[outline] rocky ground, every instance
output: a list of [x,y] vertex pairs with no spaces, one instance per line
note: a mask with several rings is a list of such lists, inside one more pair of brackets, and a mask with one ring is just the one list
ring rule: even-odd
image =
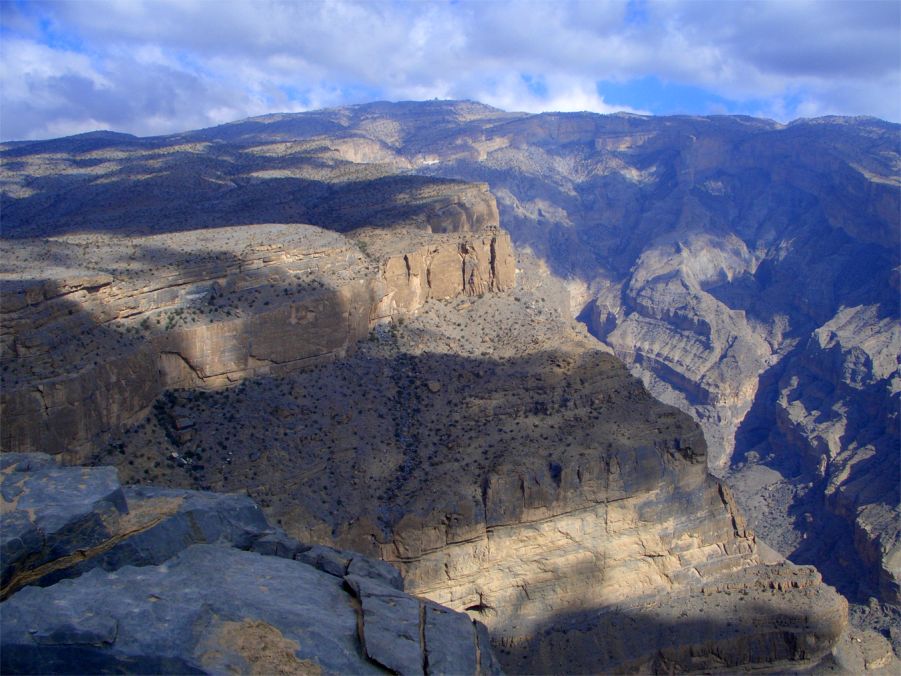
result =
[[259,508],[245,496],[148,487],[122,488],[112,468],[61,467],[44,454],[3,454],[1,482],[3,517],[0,542],[3,556],[1,657],[3,673],[247,673],[256,674],[385,673],[500,673],[484,628],[466,616],[403,593],[401,576],[389,565],[354,554],[300,543],[268,524]]

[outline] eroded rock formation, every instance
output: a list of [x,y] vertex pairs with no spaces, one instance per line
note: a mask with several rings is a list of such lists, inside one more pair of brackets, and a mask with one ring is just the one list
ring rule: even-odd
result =
[[[807,471],[834,478],[830,509],[860,524],[859,549],[872,565],[891,564],[897,499],[866,487],[893,437],[883,372],[892,350],[892,309],[881,280],[895,235],[894,157],[882,123],[836,121],[841,161],[828,154],[813,123],[788,126],[739,118],[648,120],[634,116],[510,115],[468,103],[362,107],[245,123],[171,139],[130,141],[139,151],[96,136],[7,149],[3,208],[11,236],[47,234],[86,227],[146,233],[245,223],[306,221],[353,233],[353,241],[317,231],[320,271],[306,275],[310,250],[272,243],[220,247],[239,272],[195,271],[208,252],[190,249],[173,277],[164,266],[143,266],[136,278],[159,277],[164,298],[120,312],[107,291],[131,275],[93,262],[74,276],[98,236],[74,235],[20,243],[23,259],[48,263],[27,248],[67,250],[51,290],[28,281],[4,323],[4,376],[17,392],[3,411],[61,412],[92,390],[100,424],[59,417],[67,438],[22,438],[96,462],[115,463],[129,482],[156,480],[175,486],[249,490],[270,517],[300,539],[354,549],[393,561],[406,572],[409,587],[485,620],[510,670],[701,669],[807,663],[828,652],[845,619],[844,603],[811,569],[761,565],[762,551],[725,488],[705,471],[727,465],[737,431],[744,458],[798,455],[792,435],[811,442]],[[94,326],[103,327],[124,352],[143,355],[154,386],[109,399],[130,370],[106,376]],[[518,288],[510,291],[515,267],[485,185],[392,173],[411,170],[490,181],[517,239],[546,260],[521,256]],[[640,375],[655,394],[695,415],[709,435],[712,452],[690,419],[653,399],[604,348],[567,321],[572,308]],[[866,227],[838,190],[822,187],[823,168],[835,170],[852,193],[867,196]],[[71,321],[52,302],[66,288],[107,323],[78,310]],[[77,183],[67,212],[54,201],[46,173]],[[858,343],[843,334],[842,298],[861,308]],[[76,395],[46,397],[91,355]],[[844,425],[861,401],[869,401],[878,423]],[[615,634],[639,626],[653,629],[646,643]],[[796,167],[793,144],[804,142],[812,154]],[[567,636],[584,649],[567,664]],[[852,275],[848,262],[863,262],[873,275]],[[779,417],[778,439],[759,435]],[[848,164],[866,136],[866,158]],[[808,293],[816,279],[835,293]],[[856,385],[827,391],[847,375]],[[148,240],[159,250],[175,235]],[[134,335],[146,316],[149,335]],[[548,273],[570,276],[566,288]],[[399,238],[386,225],[403,226]]]
[[[725,650],[735,662],[773,665],[789,659],[808,664],[827,653],[844,626],[845,603],[810,570],[781,566],[760,568],[759,549],[726,488],[707,474],[706,445],[699,429],[683,414],[652,399],[637,380],[559,310],[565,287],[522,263],[516,288],[506,292],[425,300],[417,312],[375,327],[370,337],[342,359],[279,375],[245,379],[239,386],[209,393],[182,388],[163,396],[151,413],[98,455],[95,462],[115,462],[128,480],[148,479],[174,485],[249,490],[271,518],[298,539],[354,550],[392,562],[405,574],[406,590],[469,613],[487,625],[505,669],[524,672],[547,669],[560,647],[556,638],[570,617],[596,618],[633,605],[636,618],[675,612],[662,598],[685,597],[685,613],[710,618],[694,631],[695,651],[678,641],[647,644],[643,653],[615,644],[604,620],[588,619],[583,629],[610,652],[595,668],[636,668],[666,659],[685,668],[712,665]],[[724,631],[734,586],[743,583],[756,599],[743,630]],[[365,240],[367,253],[377,260],[394,260],[387,232]],[[772,580],[785,608],[766,600],[775,594],[760,579]],[[408,280],[404,264],[398,279]]]
[[[347,355],[377,321],[415,311],[426,300],[502,290],[513,286],[512,252],[508,235],[489,223],[477,233],[434,235],[426,245],[412,232],[406,237],[395,234],[391,250],[377,262],[365,256],[354,240],[306,225],[263,225],[141,238],[80,236],[3,243],[2,285],[2,449],[8,452],[48,449],[80,460],[92,444],[101,443],[145,411],[165,388],[177,387],[220,387],[254,376],[280,373]],[[44,278],[28,278],[39,268]]]

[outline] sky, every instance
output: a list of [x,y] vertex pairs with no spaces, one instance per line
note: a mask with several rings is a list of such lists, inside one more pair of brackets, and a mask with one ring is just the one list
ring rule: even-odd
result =
[[868,115],[901,122],[901,0],[786,0],[747,2],[716,0],[467,1],[327,0],[308,2],[277,0],[86,0],[52,1],[0,0],[0,140],[50,138],[103,128],[142,135],[174,133],[273,112],[297,112],[377,100],[471,99],[512,111],[627,111],[648,114],[746,114],[783,121],[829,114]]

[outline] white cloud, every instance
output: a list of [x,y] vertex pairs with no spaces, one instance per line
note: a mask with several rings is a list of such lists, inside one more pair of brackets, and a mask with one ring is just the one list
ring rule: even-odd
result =
[[562,112],[577,112],[584,111],[600,113],[611,113],[621,111],[641,113],[646,111],[637,110],[627,107],[608,104],[598,93],[594,81],[590,79],[573,77],[565,74],[555,74],[546,81],[546,91],[540,95],[529,89],[527,83],[517,73],[494,79],[487,88],[476,89],[474,99],[505,110],[521,112],[541,112],[550,110]]
[[[813,3],[800,0],[745,3],[698,0],[661,0],[657,2],[394,2],[339,0],[316,2],[209,2],[202,0],[119,0],[103,2],[6,3],[0,17],[4,35],[2,49],[3,137],[38,137],[66,125],[99,124],[139,134],[158,133],[218,123],[225,117],[305,109],[373,99],[471,98],[509,109],[610,111],[623,108],[597,94],[596,81],[624,82],[653,74],[662,81],[697,87],[781,119],[814,111],[874,115],[901,120],[901,4],[891,1]],[[531,88],[522,75],[533,77]]]

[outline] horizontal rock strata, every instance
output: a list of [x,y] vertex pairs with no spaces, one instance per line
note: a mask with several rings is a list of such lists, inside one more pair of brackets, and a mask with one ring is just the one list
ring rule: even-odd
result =
[[[795,619],[787,631],[775,630],[781,610],[763,594],[747,613],[750,622],[734,634],[720,632],[717,623],[701,624],[691,643],[704,646],[692,668],[714,668],[720,657],[764,667],[787,659],[806,664],[827,653],[848,616],[840,597],[807,569],[761,567],[758,546],[726,488],[707,474],[704,437],[687,416],[654,400],[615,357],[592,347],[598,345],[550,309],[561,289],[525,270],[512,293],[429,301],[404,321],[379,326],[352,356],[280,378],[248,380],[241,387],[204,396],[182,389],[160,404],[162,413],[145,421],[123,438],[123,456],[113,447],[97,459],[117,463],[128,477],[140,478],[144,469],[176,485],[208,484],[227,491],[245,485],[294,537],[366,553],[391,562],[404,573],[406,589],[483,621],[507,671],[531,673],[547,669],[555,658],[566,664],[561,643],[544,639],[569,617],[592,618],[634,604],[637,624],[652,600],[675,596],[697,599],[696,614],[712,613],[733,596],[725,581],[739,579],[751,587],[762,577],[783,586],[778,596],[812,620]],[[616,651],[595,668],[652,663],[660,650],[678,653],[686,635],[675,642],[648,642],[645,652]],[[169,441],[180,415],[192,419],[196,438],[179,444]],[[585,619],[586,641],[606,642],[606,624]],[[790,581],[799,574],[807,580],[804,593]],[[234,412],[234,420],[223,420],[222,411]],[[327,564],[343,571],[341,560]]]
[[[392,253],[379,260],[365,256],[358,245],[342,236],[305,225],[268,225],[143,238],[81,237],[3,243],[2,287],[2,429],[0,445],[4,451],[52,450],[79,459],[90,444],[101,441],[146,410],[164,389],[174,387],[222,387],[252,376],[283,373],[337,358],[353,350],[356,342],[368,335],[372,323],[415,310],[426,300],[509,289],[515,283],[509,237],[497,228],[480,233],[433,235],[428,245],[395,240]],[[46,279],[28,279],[33,269],[42,269]]]

